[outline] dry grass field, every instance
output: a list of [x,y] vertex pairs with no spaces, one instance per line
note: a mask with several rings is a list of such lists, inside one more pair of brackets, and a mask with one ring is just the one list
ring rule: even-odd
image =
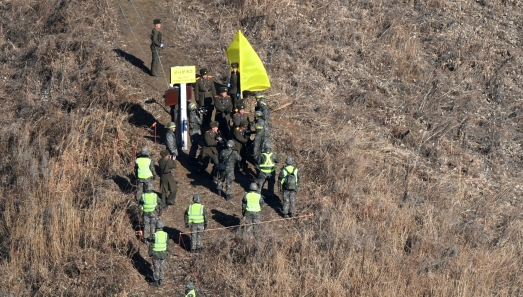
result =
[[[0,95],[3,111],[0,121],[0,274],[0,296],[163,296],[182,293],[185,280],[195,281],[205,296],[523,296],[523,35],[522,0],[315,0],[305,1],[277,0],[124,0],[54,0],[50,1],[4,0],[0,2]],[[224,50],[240,28],[264,61],[273,86],[265,93],[274,118],[272,142],[280,156],[294,155],[304,178],[298,201],[299,214],[315,213],[313,218],[280,224],[276,229],[266,224],[257,240],[230,231],[206,238],[206,250],[198,256],[178,255],[176,239],[171,244],[167,284],[157,290],[147,286],[150,260],[133,234],[137,216],[133,195],[132,148],[154,144],[144,128],[156,121],[165,124],[169,117],[160,104],[167,79],[147,76],[150,61],[149,38],[152,18],[162,18],[165,48],[161,66],[192,65],[207,67],[217,83],[226,82],[229,70]],[[190,197],[191,191],[210,191],[203,185],[193,185],[189,167],[180,166],[181,196]],[[180,219],[173,216],[168,223],[173,227]]]

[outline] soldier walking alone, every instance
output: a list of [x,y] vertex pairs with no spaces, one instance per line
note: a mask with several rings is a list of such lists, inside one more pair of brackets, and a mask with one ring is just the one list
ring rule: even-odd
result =
[[152,242],[149,247],[149,256],[153,258],[153,264],[154,268],[153,277],[153,281],[149,283],[149,285],[157,287],[162,285],[163,280],[165,271],[166,261],[168,254],[169,249],[168,244],[168,235],[164,230],[163,232],[164,224],[162,221],[158,220],[156,223],[156,231],[154,234]]
[[154,27],[152,31],[150,36],[151,38],[151,42],[152,42],[150,47],[152,52],[151,73],[150,72],[151,76],[159,77],[158,70],[159,58],[160,60],[159,52],[164,46],[162,42],[162,33],[160,32],[161,24],[161,20],[159,19],[154,19],[153,21]]
[[295,212],[296,196],[298,189],[300,178],[299,172],[297,167],[293,166],[294,160],[292,157],[288,156],[285,161],[286,165],[281,169],[278,180],[279,180],[279,191],[282,192],[283,190],[283,209],[282,211],[285,218],[295,216]]
[[261,220],[261,209],[265,204],[262,196],[259,192],[258,186],[254,183],[250,184],[249,192],[244,195],[242,203],[242,214],[245,219],[245,223],[248,224],[246,232],[249,232],[252,228],[255,236],[258,234],[259,228],[259,224]]

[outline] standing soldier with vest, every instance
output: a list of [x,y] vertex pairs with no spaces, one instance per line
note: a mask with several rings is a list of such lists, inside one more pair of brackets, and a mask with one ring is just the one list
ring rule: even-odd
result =
[[177,157],[178,155],[175,132],[176,130],[176,124],[173,122],[169,122],[166,127],[165,141],[166,147],[172,157]]
[[197,108],[196,104],[192,102],[188,103],[189,116],[189,120],[190,136],[191,146],[189,154],[190,160],[193,165],[197,165],[198,162],[196,157],[200,141],[201,136],[202,114]]
[[161,48],[162,50],[164,46],[162,42],[162,33],[160,32],[161,24],[161,20],[159,19],[154,19],[153,22],[154,26],[155,26],[152,31],[150,36],[151,38],[151,42],[152,42],[150,47],[152,52],[151,72],[151,76],[159,77],[158,70],[159,58],[160,60],[159,51]]
[[275,187],[275,164],[279,162],[279,158],[277,154],[272,152],[272,147],[269,143],[265,143],[264,146],[263,152],[260,156],[257,162],[259,170],[258,176],[256,182],[260,192],[261,193],[265,183],[268,179],[268,190],[271,195],[275,196],[274,185]]
[[154,281],[149,283],[149,285],[157,287],[162,285],[162,281],[164,277],[167,256],[168,256],[169,247],[168,244],[168,235],[164,230],[163,232],[164,225],[162,221],[158,220],[156,223],[156,231],[154,234],[152,242],[149,246],[149,256],[153,258],[153,264],[154,268],[153,277]]
[[167,150],[163,150],[160,154],[162,158],[158,162],[160,173],[161,204],[162,208],[166,207],[168,205],[174,205],[175,203],[178,188],[177,186],[178,182],[174,178],[174,172],[177,166],[172,157]]
[[201,198],[199,194],[195,194],[193,197],[193,201],[194,203],[190,205],[185,213],[184,219],[186,228],[190,228],[191,236],[191,252],[200,252],[202,247],[201,239],[203,234],[204,229],[207,228],[208,221],[207,220],[207,212],[205,207],[201,203]]
[[186,283],[186,288],[184,297],[197,297],[200,295],[198,295],[194,285],[192,281],[191,283],[190,281]]
[[222,138],[218,136],[218,122],[214,121],[211,124],[211,129],[205,132],[204,139],[204,146],[202,150],[202,166],[200,170],[201,173],[204,173],[208,165],[210,160],[212,160],[213,166],[211,176],[215,178],[216,172],[216,164],[219,164],[218,157],[218,152],[217,147],[219,142],[222,141]]
[[149,239],[149,235],[154,234],[155,229],[157,220],[161,212],[157,193],[154,192],[154,187],[151,183],[147,183],[145,191],[142,195],[140,203],[143,215],[142,216],[144,225],[142,241],[144,243]]
[[200,71],[200,77],[196,78],[195,89],[195,94],[198,107],[206,107],[207,112],[204,116],[204,124],[207,125],[212,121],[212,115],[214,108],[214,98],[217,94],[216,95],[216,91],[212,77],[207,75],[207,69],[203,68]]
[[220,161],[226,165],[225,171],[219,172],[219,176],[217,186],[217,192],[220,197],[223,186],[223,181],[226,181],[226,200],[229,201],[233,199],[232,194],[232,184],[235,179],[234,169],[237,162],[243,160],[235,149],[235,145],[234,141],[230,140],[227,143],[227,148],[222,151],[220,155]]
[[288,156],[285,162],[286,166],[281,169],[278,180],[279,182],[279,191],[282,192],[283,190],[283,214],[285,218],[291,217],[295,216],[295,212],[296,196],[299,186],[300,176],[298,168],[293,166],[294,162],[292,157]]
[[240,165],[241,169],[245,172],[248,170],[246,148],[249,142],[250,142],[249,135],[246,135],[246,132],[248,123],[246,122],[242,122],[239,126],[234,129],[233,134],[233,139],[236,151],[240,153],[239,154],[241,158]]
[[252,227],[253,229],[254,235],[257,235],[259,228],[259,224],[261,220],[261,209],[265,204],[262,196],[255,182],[250,184],[249,192],[244,195],[242,203],[242,214],[245,219],[245,223],[248,224],[247,229],[247,233]]
[[215,119],[219,124],[219,129],[223,134],[224,139],[230,139],[229,135],[230,127],[230,122],[233,108],[233,104],[230,97],[227,94],[227,87],[220,87],[220,95],[216,96],[214,102],[216,110]]
[[241,91],[240,82],[240,74],[238,71],[239,64],[236,62],[231,63],[231,65],[232,69],[230,79],[228,85],[228,93],[233,100],[233,103],[234,109],[238,109],[238,105],[243,105],[243,99],[242,101],[240,91]]
[[135,162],[135,173],[138,180],[137,199],[139,201],[144,190],[145,184],[150,183],[152,179],[156,179],[156,174],[155,170],[154,165],[149,157],[149,150],[147,147],[143,147],[140,152],[139,156]]

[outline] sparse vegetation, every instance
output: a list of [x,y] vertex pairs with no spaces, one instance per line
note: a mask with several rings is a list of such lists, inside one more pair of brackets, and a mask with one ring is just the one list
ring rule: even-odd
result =
[[[267,93],[272,110],[294,100],[293,105],[274,112],[273,141],[278,153],[296,156],[306,184],[299,197],[299,212],[315,212],[314,219],[286,225],[275,232],[265,225],[256,244],[234,232],[206,238],[210,247],[202,257],[190,259],[169,258],[186,276],[198,272],[199,284],[209,296],[521,296],[522,268],[523,130],[522,5],[521,1],[387,1],[383,0],[283,1],[144,1],[132,1],[145,17],[161,17],[173,55],[165,54],[163,61],[183,65],[190,63],[208,67],[218,81],[225,81],[229,71],[223,50],[240,28],[262,58],[271,78],[272,87]],[[133,23],[144,54],[130,32],[116,1],[38,1],[21,0],[0,2],[0,91],[4,112],[0,120],[1,185],[0,214],[0,293],[22,296],[143,296],[145,282],[135,266],[138,248],[133,229],[136,213],[132,199],[132,145],[148,143],[142,126],[154,123],[141,100],[147,98],[161,99],[156,88],[137,76],[138,69],[117,51],[126,43],[128,52],[149,62],[148,35],[139,23]],[[293,140],[286,124],[287,120],[296,125]],[[180,286],[166,288],[165,294],[181,291]],[[130,3],[120,3],[131,12]]]

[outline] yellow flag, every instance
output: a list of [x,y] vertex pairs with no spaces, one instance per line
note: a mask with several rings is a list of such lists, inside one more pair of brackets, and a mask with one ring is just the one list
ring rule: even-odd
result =
[[270,88],[270,82],[264,66],[261,60],[244,35],[238,30],[237,34],[229,46],[226,51],[230,63],[237,62],[239,66],[238,70],[240,74],[241,84],[240,82],[241,91],[262,91]]

